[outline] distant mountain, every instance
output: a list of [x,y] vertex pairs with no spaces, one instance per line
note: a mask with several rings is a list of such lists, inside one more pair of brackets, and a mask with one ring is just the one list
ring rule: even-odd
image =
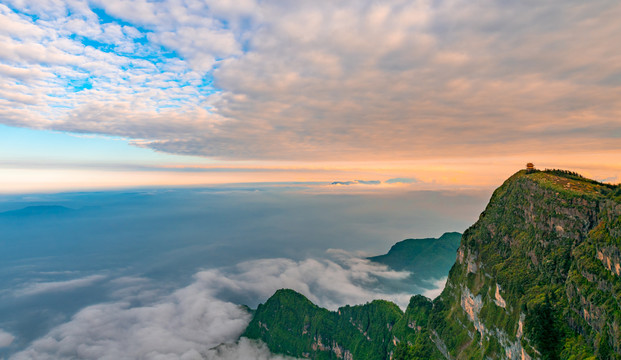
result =
[[76,211],[74,210],[63,206],[57,205],[41,205],[39,206],[30,206],[20,209],[3,212],[0,212],[0,217],[15,218],[29,217],[42,216],[56,216],[70,214]]
[[439,238],[407,239],[399,242],[392,246],[387,254],[368,258],[369,260],[387,265],[392,269],[400,271],[405,270],[412,273],[411,280],[420,283],[431,278],[439,279],[447,276],[450,269],[454,263],[457,250],[460,244],[462,234],[457,232],[449,232],[444,234]]
[[[602,184],[567,171],[550,170],[546,171],[520,171],[507,180],[494,194],[478,221],[464,233],[444,291],[432,301],[419,295],[412,298],[406,312],[402,313],[388,302],[374,302],[365,305],[342,308],[333,313],[315,306],[302,296],[291,291],[280,291],[258,308],[244,336],[264,340],[272,351],[299,357],[318,359],[478,359],[621,360],[621,186]],[[395,263],[406,264],[406,259]]]

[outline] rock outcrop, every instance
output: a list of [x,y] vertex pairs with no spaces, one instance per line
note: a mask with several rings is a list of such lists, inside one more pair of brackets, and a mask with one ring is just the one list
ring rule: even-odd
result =
[[[344,319],[321,323],[311,321],[311,332],[306,326],[306,320],[295,322],[280,321],[277,308],[259,307],[246,335],[266,342],[273,351],[298,356],[306,354],[315,359],[343,358],[346,351],[351,359],[583,359],[619,360],[621,354],[621,187],[603,184],[566,171],[519,171],[497,189],[479,220],[464,233],[444,290],[440,296],[432,301],[421,296],[414,296],[404,314],[383,302],[381,306],[348,307],[337,314]],[[339,346],[322,351],[312,349],[312,336],[319,335]],[[282,331],[302,336],[309,336],[308,346],[289,338],[279,338],[276,334]],[[318,310],[307,305],[291,304],[303,317]],[[292,341],[300,346],[293,351],[282,349]],[[347,314],[354,314],[357,320],[350,322]],[[371,347],[378,353],[368,358]],[[268,320],[269,330],[262,326]]]

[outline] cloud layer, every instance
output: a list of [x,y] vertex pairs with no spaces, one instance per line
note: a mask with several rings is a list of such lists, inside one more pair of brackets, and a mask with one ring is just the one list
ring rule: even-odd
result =
[[240,307],[228,302],[219,301],[210,296],[207,290],[198,283],[179,290],[161,301],[147,306],[131,307],[129,303],[122,301],[91,306],[82,310],[73,317],[71,321],[54,329],[46,336],[36,341],[27,349],[15,355],[14,359],[66,359],[70,358],[93,359],[128,359],[132,358],[159,359],[201,359],[200,353],[223,342],[232,341],[241,334],[251,316]]
[[279,289],[284,288],[293,289],[303,294],[316,304],[333,310],[346,304],[361,304],[379,298],[390,300],[405,308],[413,292],[420,289],[411,289],[407,292],[390,293],[383,289],[383,281],[405,279],[409,276],[409,272],[399,272],[391,270],[384,265],[376,264],[341,250],[329,250],[332,259],[309,259],[298,261],[283,258],[258,260],[241,263],[230,269],[217,269],[200,272],[196,275],[197,279],[212,289],[218,289],[218,295],[248,303],[256,298],[266,299]]
[[39,295],[45,293],[71,290],[92,285],[106,278],[104,275],[93,275],[70,280],[49,282],[38,282],[29,284],[13,292],[15,296],[22,296]]
[[[116,359],[133,358],[156,359],[284,359],[278,356],[273,357],[263,344],[245,339],[237,340],[252,317],[239,303],[257,306],[257,299],[264,301],[279,288],[291,288],[300,292],[319,305],[333,309],[346,304],[360,304],[379,298],[392,300],[404,308],[413,292],[389,292],[382,289],[382,281],[404,279],[410,273],[392,271],[383,265],[375,264],[341,250],[329,250],[329,258],[295,261],[288,259],[267,259],[244,262],[232,267],[206,270],[196,273],[194,283],[163,296],[145,279],[124,277],[110,282],[118,288],[113,294],[118,300],[87,307],[77,313],[70,321],[55,328],[42,338],[35,341],[25,350],[15,355],[13,359]],[[0,332],[0,338],[10,345],[9,339]]]
[[10,345],[11,345],[14,339],[14,336],[11,334],[1,329],[0,330],[0,348],[9,346]]
[[303,4],[253,0],[161,1],[11,0],[0,6],[0,46],[0,122],[8,125],[122,136],[141,146],[169,152],[236,159],[404,159],[471,155],[486,152],[509,154],[521,151],[572,151],[578,147],[619,150],[621,131],[621,50],[614,45],[621,30],[621,5],[615,1],[554,1],[531,3],[487,0],[407,1],[316,1]]
[[237,343],[231,344],[223,344],[207,351],[204,357],[207,360],[246,360],[250,359],[261,360],[280,360],[293,359],[292,357],[288,357],[272,354],[264,343],[251,340],[242,337]]

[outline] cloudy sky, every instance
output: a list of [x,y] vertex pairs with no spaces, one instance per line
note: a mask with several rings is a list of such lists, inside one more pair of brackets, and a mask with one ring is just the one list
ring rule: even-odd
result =
[[621,3],[610,0],[577,1],[411,0],[373,1],[189,0],[1,0],[0,5],[0,170],[4,192],[63,188],[246,182],[301,181],[384,181],[394,178],[415,179],[418,186],[494,186],[530,160],[540,167],[568,167],[601,180],[619,182],[621,174],[621,48],[616,46],[621,29]]

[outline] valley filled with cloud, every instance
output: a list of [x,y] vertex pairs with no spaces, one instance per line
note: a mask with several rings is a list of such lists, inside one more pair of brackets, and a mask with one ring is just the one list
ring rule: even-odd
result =
[[189,359],[201,358],[216,359],[271,358],[264,344],[238,338],[250,320],[252,314],[242,304],[254,309],[280,288],[295,289],[317,304],[334,310],[347,304],[363,304],[374,299],[388,299],[405,308],[412,294],[421,293],[434,298],[443,287],[445,278],[412,283],[408,272],[391,270],[385,265],[369,261],[366,257],[386,253],[391,245],[408,236],[438,235],[446,229],[462,230],[473,218],[472,211],[485,202],[488,194],[422,191],[405,194],[348,193],[344,194],[306,192],[303,187],[251,187],[235,188],[213,188],[119,191],[3,196],[0,205],[0,225],[3,229],[0,279],[0,355],[18,359],[108,358]]
[[[250,313],[238,304],[251,304],[256,307],[257,298],[263,302],[277,290],[283,288],[293,289],[305,295],[316,304],[332,309],[349,304],[362,304],[375,299],[387,299],[395,302],[404,310],[412,293],[438,294],[444,285],[442,281],[437,289],[402,289],[397,294],[379,291],[383,279],[405,279],[410,273],[389,270],[385,265],[376,264],[341,250],[329,250],[327,258],[296,261],[284,258],[255,260],[241,263],[231,267],[207,270],[196,273],[192,283],[169,294],[156,291],[157,284],[144,278],[122,278],[111,280],[117,300],[89,306],[72,315],[71,320],[52,329],[48,334],[36,340],[24,350],[14,355],[14,359],[111,359],[134,358],[157,359],[188,359],[273,358],[262,344],[245,339],[236,342],[251,318]],[[29,287],[30,291],[22,291],[18,296],[32,295],[54,291],[63,291],[58,287],[94,278],[90,277],[51,285],[41,284]]]

